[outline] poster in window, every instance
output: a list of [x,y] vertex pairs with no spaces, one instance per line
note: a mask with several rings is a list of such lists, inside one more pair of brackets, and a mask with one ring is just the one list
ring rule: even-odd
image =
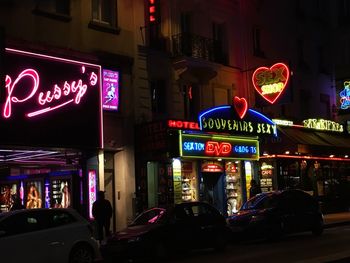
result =
[[69,179],[56,179],[52,180],[51,188],[52,192],[52,207],[59,208],[67,208],[71,206],[71,184]]
[[26,202],[25,207],[28,209],[42,208],[43,203],[42,192],[42,182],[40,181],[31,181],[26,183],[26,194],[27,192],[26,198]]

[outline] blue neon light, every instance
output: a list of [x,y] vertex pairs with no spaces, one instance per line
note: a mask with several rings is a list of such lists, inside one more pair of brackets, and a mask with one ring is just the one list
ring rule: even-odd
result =
[[221,106],[210,109],[202,113],[199,117],[199,122],[200,130],[202,130],[202,116],[203,116],[214,111],[217,111],[218,110],[231,108],[231,106],[229,105],[223,105],[225,106]]

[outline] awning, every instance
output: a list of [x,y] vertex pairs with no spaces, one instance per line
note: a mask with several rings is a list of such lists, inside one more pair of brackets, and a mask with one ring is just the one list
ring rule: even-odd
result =
[[350,136],[328,132],[324,132],[293,127],[284,127],[278,126],[279,136],[277,140],[269,142],[268,144],[263,144],[261,148],[269,154],[279,154],[283,153],[287,151],[293,153],[297,152],[302,154],[333,155],[350,155]]

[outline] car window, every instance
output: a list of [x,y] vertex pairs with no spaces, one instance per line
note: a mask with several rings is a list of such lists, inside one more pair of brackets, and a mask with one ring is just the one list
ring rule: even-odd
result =
[[73,223],[77,221],[71,214],[65,211],[53,210],[55,211],[47,211],[49,212],[48,219],[49,226],[47,227],[56,227]]
[[22,213],[14,214],[10,216],[3,220],[0,224],[0,231],[4,231],[6,236],[21,234],[36,231],[38,231],[46,228],[47,226],[44,213],[41,212],[43,211],[27,211],[26,213]]
[[157,223],[164,217],[166,209],[155,208],[142,213],[142,214],[135,219],[131,225],[144,225]]
[[218,215],[218,211],[217,211],[213,208],[208,205],[204,204],[194,204],[196,205],[192,205],[191,208],[193,215],[193,216],[197,217],[199,216],[214,215]]

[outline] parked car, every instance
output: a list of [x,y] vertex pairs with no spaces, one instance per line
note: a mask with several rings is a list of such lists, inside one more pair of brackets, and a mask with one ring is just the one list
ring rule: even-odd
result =
[[108,259],[119,260],[127,258],[136,260],[141,258],[154,259],[164,259],[172,253],[179,251],[186,251],[197,248],[207,248],[224,249],[227,243],[230,229],[227,226],[225,217],[214,207],[204,202],[189,202],[179,204],[166,208],[152,208],[142,213],[126,228],[114,234],[101,249],[104,258]]
[[31,263],[48,262],[52,263],[57,262],[67,262],[71,263],[78,262],[84,262],[88,263],[102,258],[99,251],[99,244],[92,236],[92,228],[89,222],[72,209],[26,209],[0,213],[0,235],[1,261],[9,263],[22,262]]
[[242,233],[247,237],[259,237],[274,238],[286,234],[307,231],[311,231],[315,235],[321,235],[323,231],[324,221],[318,202],[309,194],[300,190],[283,190],[264,193],[259,194],[245,202],[237,214],[227,218],[227,221],[232,231],[237,234]]

